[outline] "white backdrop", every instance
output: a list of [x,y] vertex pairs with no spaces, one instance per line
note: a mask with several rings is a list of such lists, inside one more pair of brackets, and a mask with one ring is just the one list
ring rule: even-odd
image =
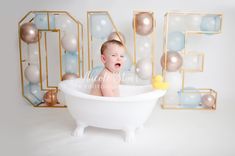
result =
[[[177,0],[173,1],[167,0],[162,1],[158,0],[100,0],[49,0],[45,1],[39,0],[24,0],[18,1],[16,0],[0,1],[0,52],[0,67],[1,71],[0,82],[1,111],[0,115],[1,127],[0,132],[1,140],[6,140],[2,147],[11,147],[17,143],[13,139],[15,130],[21,126],[21,117],[31,117],[27,115],[21,115],[24,113],[24,109],[30,107],[21,96],[20,64],[19,61],[18,36],[18,22],[29,10],[66,10],[84,24],[84,28],[86,28],[86,13],[88,11],[104,10],[109,12],[113,19],[119,30],[124,33],[127,40],[129,51],[133,51],[133,40],[132,19],[134,10],[150,10],[155,12],[157,23],[157,34],[156,53],[158,61],[162,53],[163,41],[163,30],[164,14],[168,11],[176,10],[215,13],[223,13],[224,17],[223,23],[222,34],[204,37],[202,44],[202,50],[206,50],[205,57],[205,71],[200,76],[190,77],[187,80],[196,87],[214,88],[218,93],[218,97],[219,101],[231,100],[229,103],[220,102],[219,105],[233,105],[235,101],[233,95],[234,91],[235,69],[234,61],[235,57],[234,45],[235,29],[235,22],[234,18],[235,12],[235,1],[228,0],[224,1],[218,0],[190,0]],[[159,64],[157,65],[157,74],[161,71]],[[87,40],[85,39],[85,53],[87,50]],[[33,111],[37,114],[37,109]],[[85,30],[85,36],[86,38],[86,29]]]

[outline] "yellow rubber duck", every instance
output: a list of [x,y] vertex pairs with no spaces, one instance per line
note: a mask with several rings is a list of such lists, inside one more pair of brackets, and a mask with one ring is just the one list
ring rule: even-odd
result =
[[163,82],[163,77],[160,75],[156,75],[158,76],[154,76],[152,79],[152,84],[153,88],[158,89],[164,90],[168,89],[169,85],[167,82]]

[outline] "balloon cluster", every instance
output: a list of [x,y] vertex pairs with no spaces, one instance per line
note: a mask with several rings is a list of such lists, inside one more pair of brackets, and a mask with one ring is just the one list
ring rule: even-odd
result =
[[136,40],[137,42],[137,48],[136,46],[137,54],[137,61],[135,69],[136,75],[142,80],[151,80],[152,76],[152,66],[153,66],[151,58],[151,50],[152,46],[151,40],[149,37],[149,35],[153,32],[154,28],[154,20],[153,13],[147,12],[138,12],[134,17],[133,21],[133,25],[134,29],[138,35]]
[[74,21],[68,16],[64,14],[59,14],[40,12],[36,12],[33,19],[29,22],[24,23],[20,25],[19,34],[20,32],[20,39],[26,43],[28,47],[26,55],[25,54],[22,56],[27,56],[26,60],[28,65],[24,68],[24,77],[28,84],[24,86],[24,96],[31,102],[36,105],[40,104],[44,101],[48,106],[52,106],[58,103],[57,97],[58,91],[56,90],[50,90],[46,92],[41,91],[40,82],[41,80],[43,82],[45,78],[45,74],[43,72],[40,74],[39,60],[38,41],[43,37],[41,31],[58,29],[62,32],[61,45],[65,52],[62,57],[62,65],[64,72],[62,79],[63,80],[73,79],[78,77],[78,53],[77,55],[78,47],[78,36],[72,35],[77,33],[78,29],[76,21]]
[[181,104],[185,107],[196,107],[200,105],[204,107],[213,107],[215,103],[215,98],[212,94],[207,94],[201,95],[200,91],[193,87],[186,87],[183,89],[181,89],[182,76],[179,71],[182,67],[185,69],[197,69],[200,63],[198,55],[186,55],[182,58],[181,53],[185,48],[185,31],[193,31],[198,32],[200,31],[204,33],[214,33],[220,31],[221,23],[221,17],[216,15],[210,15],[190,14],[174,15],[170,14],[168,17],[168,34],[166,38],[166,52],[162,55],[161,60],[161,64],[162,68],[166,71],[165,74],[165,81],[169,83],[169,88],[167,93],[164,98],[166,104]]

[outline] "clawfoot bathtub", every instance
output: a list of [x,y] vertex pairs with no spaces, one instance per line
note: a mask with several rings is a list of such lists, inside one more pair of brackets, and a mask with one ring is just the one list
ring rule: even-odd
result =
[[73,133],[73,135],[78,136],[82,136],[86,127],[89,126],[111,129],[123,130],[125,133],[125,141],[129,142],[133,140],[135,136],[135,131],[137,128],[141,128],[150,115],[158,99],[165,94],[166,90],[153,90],[150,85],[141,86],[125,85],[120,85],[120,97],[104,97],[89,95],[89,93],[92,83],[90,80],[84,79],[78,78],[80,79],[68,80],[60,82],[59,88],[63,93],[65,97],[65,102],[71,114],[76,121],[77,127]]

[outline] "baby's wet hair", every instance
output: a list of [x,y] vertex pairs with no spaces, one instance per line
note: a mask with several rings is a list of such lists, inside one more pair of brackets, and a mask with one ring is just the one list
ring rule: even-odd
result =
[[101,47],[100,52],[101,50],[101,54],[103,54],[105,50],[108,46],[108,45],[115,44],[121,47],[124,47],[124,44],[121,42],[117,40],[109,40],[105,42],[104,42]]

